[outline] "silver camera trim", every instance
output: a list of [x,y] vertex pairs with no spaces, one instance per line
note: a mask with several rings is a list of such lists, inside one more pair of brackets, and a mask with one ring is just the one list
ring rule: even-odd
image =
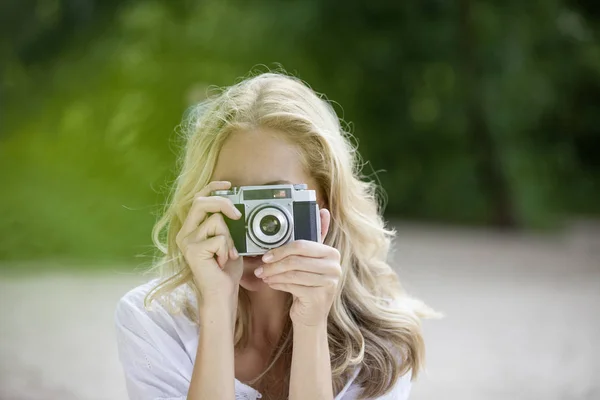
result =
[[[247,231],[248,235],[255,245],[265,249],[275,248],[288,241],[292,233],[291,226],[291,216],[289,211],[277,204],[272,203],[268,203],[263,206],[254,209],[248,217]],[[281,226],[280,233],[272,236],[264,234],[261,229],[260,224],[263,218],[269,215],[271,215],[277,218]]]
[[[272,184],[268,185],[262,185],[234,186],[227,190],[220,190],[212,191],[210,195],[225,197],[229,199],[234,205],[243,205],[245,212],[245,235],[246,251],[239,254],[243,256],[251,256],[264,254],[268,250],[277,247],[290,241],[296,240],[294,229],[293,204],[296,202],[315,202],[316,211],[317,241],[321,242],[321,223],[319,213],[319,208],[316,202],[316,191],[308,188],[307,184]],[[289,228],[288,227],[289,234],[284,241],[280,240],[277,244],[269,245],[261,244],[261,241],[252,236],[253,229],[250,225],[250,217],[255,213],[255,209],[261,204],[276,204],[280,210],[284,210],[288,218]],[[275,189],[275,188],[291,190],[291,197],[281,198],[275,198],[270,201],[266,199],[262,199],[250,200],[245,198],[245,192],[263,189]],[[260,227],[258,229],[260,233]]]

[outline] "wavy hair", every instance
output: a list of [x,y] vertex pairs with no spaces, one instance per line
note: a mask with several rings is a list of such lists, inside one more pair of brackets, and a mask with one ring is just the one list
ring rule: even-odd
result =
[[[183,125],[183,150],[178,162],[177,177],[162,215],[153,228],[152,234],[153,242],[160,252],[151,271],[157,271],[161,278],[144,299],[147,308],[153,299],[167,300],[171,312],[183,311],[192,321],[198,321],[194,308],[186,296],[171,296],[180,286],[192,289],[201,302],[201,294],[194,283],[192,273],[175,241],[193,201],[194,195],[210,182],[220,149],[232,132],[264,128],[280,132],[300,150],[306,170],[316,181],[330,211],[332,219],[325,243],[338,249],[341,255],[342,278],[328,318],[328,339],[331,357],[333,390],[337,394],[356,367],[362,367],[355,381],[363,388],[362,396],[366,398],[379,396],[389,391],[400,376],[410,372],[413,380],[423,366],[425,349],[421,328],[421,318],[433,316],[433,311],[404,292],[396,274],[387,262],[390,244],[395,232],[386,228],[381,213],[377,185],[361,175],[362,163],[350,133],[345,131],[331,103],[299,79],[281,72],[265,72],[241,80],[232,86],[220,89],[190,111]],[[239,348],[247,343],[249,332],[249,301],[241,287],[235,329],[235,347]],[[291,327],[289,323],[267,369],[253,382],[259,381],[281,356],[291,354]]]

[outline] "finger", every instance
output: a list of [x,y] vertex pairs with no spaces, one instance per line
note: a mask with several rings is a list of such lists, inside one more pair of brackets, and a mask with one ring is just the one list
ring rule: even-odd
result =
[[239,258],[239,254],[233,243],[229,249],[229,253],[228,254],[230,259],[235,260],[236,260]]
[[293,295],[297,297],[304,298],[308,298],[311,294],[314,289],[310,288],[310,287],[292,284],[286,283],[267,283],[269,287],[275,290],[291,293]]
[[263,278],[263,281],[270,284],[275,283],[287,283],[310,287],[320,287],[332,285],[333,278],[325,275],[301,271],[289,271],[286,272],[270,276]]
[[211,191],[222,190],[227,190],[231,188],[231,182],[227,181],[213,181],[208,184],[195,195],[196,196],[205,197],[210,196]]
[[183,237],[187,236],[192,230],[196,228],[201,221],[196,221],[192,220],[187,223],[190,218],[195,205],[196,199],[206,197],[213,197],[209,194],[216,190],[226,190],[231,188],[231,182],[227,181],[212,181],[194,195],[194,201],[183,224],[181,233]]
[[222,235],[214,236],[203,241],[196,245],[200,253],[198,256],[202,256],[206,259],[213,257],[215,257],[218,264],[220,268],[224,267],[228,260],[229,250],[227,243],[227,238]]
[[242,214],[238,211],[230,200],[224,197],[216,196],[211,196],[209,197],[196,197],[179,233],[182,237],[186,237],[198,227],[202,223],[209,213],[215,213],[220,212],[232,219],[238,219]]
[[339,260],[339,252],[334,248],[321,243],[305,240],[296,240],[277,248],[271,250],[263,255],[262,261],[270,263],[275,262],[291,255],[299,255],[307,257],[320,258],[331,257]]
[[262,265],[262,269],[255,270],[255,273],[262,278],[279,274],[291,271],[303,271],[313,273],[329,275],[329,274],[334,275],[336,272],[336,264],[330,260],[321,258],[313,258],[301,256],[291,255],[277,262]]
[[235,248],[233,240],[231,237],[230,232],[224,220],[223,214],[215,213],[208,217],[195,231],[190,234],[194,241],[200,242],[210,237],[221,235],[227,237],[228,250],[231,257],[236,259],[235,254],[231,250]]

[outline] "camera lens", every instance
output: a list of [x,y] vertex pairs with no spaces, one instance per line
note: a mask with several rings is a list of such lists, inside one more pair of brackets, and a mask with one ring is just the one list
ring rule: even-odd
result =
[[257,245],[263,248],[273,248],[279,246],[287,241],[290,237],[292,230],[291,217],[288,211],[284,208],[276,204],[266,204],[261,207],[259,207],[250,212],[249,221],[247,231],[249,238]]
[[279,220],[276,216],[272,215],[267,215],[262,218],[259,225],[261,230],[265,235],[272,236],[277,234],[281,228],[281,224]]

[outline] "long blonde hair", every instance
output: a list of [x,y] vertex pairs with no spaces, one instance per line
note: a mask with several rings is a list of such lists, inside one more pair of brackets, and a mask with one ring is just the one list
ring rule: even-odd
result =
[[[193,196],[210,181],[219,151],[230,133],[263,127],[280,132],[300,149],[306,169],[317,182],[330,211],[332,219],[325,243],[338,249],[341,254],[342,278],[328,320],[328,334],[334,391],[338,394],[355,367],[362,367],[355,381],[363,388],[362,397],[377,397],[389,391],[398,378],[408,372],[416,377],[424,362],[424,347],[420,319],[432,315],[431,310],[405,294],[394,271],[386,261],[394,233],[385,227],[381,214],[377,186],[361,175],[361,161],[349,133],[345,132],[335,111],[328,101],[299,79],[280,72],[265,72],[245,79],[210,96],[191,111],[183,126],[184,144],[182,155],[178,160],[178,175],[163,214],[154,227],[153,240],[160,252],[152,270],[157,270],[162,279],[144,298],[147,307],[153,299],[167,300],[177,310],[182,310],[193,321],[198,321],[194,309],[184,297],[167,296],[184,284],[202,298],[193,281],[191,271],[174,240],[192,204]],[[242,347],[247,343],[250,323],[247,297],[241,287],[235,333],[235,347]],[[268,370],[282,354],[291,354],[291,325],[287,329]]]

